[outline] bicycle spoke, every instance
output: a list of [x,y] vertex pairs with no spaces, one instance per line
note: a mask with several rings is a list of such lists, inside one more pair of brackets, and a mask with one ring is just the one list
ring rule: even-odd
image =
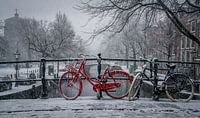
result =
[[192,82],[188,77],[181,74],[175,74],[177,75],[173,75],[173,77],[169,77],[166,81],[165,89],[166,91],[167,96],[173,101],[183,101],[187,102],[192,98],[194,91],[194,87]]
[[78,80],[80,79],[75,78],[76,76],[75,77],[76,73],[74,72],[68,72],[64,73],[59,81],[59,89],[61,94],[65,99],[70,100],[76,99],[80,94],[82,89],[82,81]]
[[115,70],[111,72],[111,76],[104,77],[108,80],[106,81],[110,82],[119,83],[120,85],[119,87],[115,88],[114,88],[111,90],[106,91],[107,95],[111,97],[116,99],[120,99],[127,96],[128,94],[128,89],[130,85],[131,80],[130,79],[130,75],[127,73],[120,70]]

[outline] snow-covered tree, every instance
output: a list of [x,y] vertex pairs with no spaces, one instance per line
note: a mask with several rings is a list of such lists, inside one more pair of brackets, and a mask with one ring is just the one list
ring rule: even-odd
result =
[[61,57],[72,56],[76,46],[75,39],[75,33],[72,26],[70,22],[67,18],[65,14],[61,14],[60,12],[56,14],[56,18],[52,24],[51,22],[51,29],[52,41],[53,39],[51,46],[52,56],[55,57]]
[[30,18],[21,20],[20,24],[21,26],[19,31],[23,37],[24,41],[26,41],[26,45],[27,44],[29,49],[34,51],[35,52],[39,53],[42,57],[46,57],[51,56],[51,51],[49,46],[52,44],[52,40],[50,38],[50,31],[48,25],[49,24],[45,21],[38,21],[34,19],[28,19]]
[[8,42],[3,38],[5,37],[0,36],[0,60],[6,60],[6,58],[8,51]]
[[37,21],[36,19],[26,18],[21,20],[20,25],[19,31],[27,45],[29,49],[35,52],[41,56],[39,57],[44,57],[57,58],[61,57],[72,56],[75,46],[76,45],[74,41],[75,33],[72,27],[65,14],[58,13],[57,15],[56,13],[56,18],[53,22],[49,23],[46,21],[40,20],[42,21]]
[[105,21],[109,21],[104,26],[94,31],[94,35],[97,35],[105,31],[108,31],[118,33],[122,31],[130,22],[131,24],[133,17],[137,17],[136,21],[140,21],[142,17],[146,19],[146,27],[149,27],[160,19],[159,15],[165,15],[174,25],[181,33],[189,38],[193,41],[200,45],[200,41],[199,37],[195,36],[189,29],[187,29],[183,22],[180,20],[179,16],[185,14],[183,15],[189,16],[199,14],[200,8],[200,4],[199,0],[98,0],[100,1],[92,0],[88,0],[86,1],[82,1],[82,3],[78,8],[83,11],[89,14],[93,17],[98,17]]

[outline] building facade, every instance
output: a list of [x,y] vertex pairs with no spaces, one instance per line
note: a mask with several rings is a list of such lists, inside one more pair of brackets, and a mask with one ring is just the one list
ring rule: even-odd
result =
[[[180,52],[179,50],[180,61],[185,61],[194,62],[192,61],[200,62],[200,47],[197,43],[193,41],[189,38],[184,35],[180,34],[179,41],[180,39]],[[197,14],[189,15],[183,15],[180,17],[179,17],[182,21],[186,28],[194,35],[199,39],[200,39],[200,13],[195,13]],[[188,70],[189,74],[195,79],[199,78],[200,76],[200,66],[198,65],[187,64],[183,65],[186,70]]]

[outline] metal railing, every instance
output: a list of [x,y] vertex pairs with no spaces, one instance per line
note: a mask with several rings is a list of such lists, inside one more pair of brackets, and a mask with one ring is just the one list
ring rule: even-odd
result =
[[[4,61],[0,62],[0,64],[8,64],[31,63],[40,63],[40,79],[36,79],[20,80],[1,81],[0,82],[0,83],[7,82],[22,82],[37,81],[41,81],[42,85],[42,93],[41,97],[44,98],[48,97],[47,82],[47,81],[58,80],[58,78],[54,78],[52,79],[46,78],[46,63],[49,62],[68,62],[75,61],[80,58],[75,58],[57,59],[46,59],[42,58],[41,60],[36,60],[16,61]],[[109,58],[104,58],[100,57],[98,58],[86,58],[86,61],[97,61],[98,67],[97,71],[100,76],[101,72],[101,67],[102,61],[108,61],[125,62],[140,62],[147,63],[148,61],[144,59],[129,59],[117,58],[113,59]],[[154,62],[158,63],[168,63],[185,64],[189,64],[196,65],[200,66],[200,63],[198,62],[190,62],[172,61],[158,60],[154,60]],[[154,65],[149,64],[151,65],[151,67],[150,69],[154,71],[154,74],[157,74],[159,69],[158,65],[155,65],[155,63],[154,64]],[[155,79],[155,85],[153,86],[156,86],[158,81],[156,77]],[[197,84],[199,84],[200,82],[198,78],[197,81],[194,82]],[[99,76],[98,77],[92,79],[98,79]],[[160,70],[162,70],[161,68]]]

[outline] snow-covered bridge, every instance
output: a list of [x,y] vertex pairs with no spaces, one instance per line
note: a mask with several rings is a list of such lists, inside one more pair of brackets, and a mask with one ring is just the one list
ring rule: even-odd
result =
[[172,102],[168,99],[162,99],[159,101],[153,101],[149,98],[142,98],[138,100],[133,101],[129,101],[126,99],[117,100],[105,97],[101,100],[97,100],[95,96],[90,97],[80,97],[76,100],[66,100],[62,98],[37,99],[21,99],[5,100],[1,100],[0,105],[0,117],[3,118],[42,118],[97,118],[95,117],[104,118],[133,118],[144,117],[148,118],[157,117],[161,117],[174,118],[172,117],[181,118],[186,118],[190,117],[195,118],[200,118],[200,102],[197,100],[192,100],[188,103],[176,102]]

